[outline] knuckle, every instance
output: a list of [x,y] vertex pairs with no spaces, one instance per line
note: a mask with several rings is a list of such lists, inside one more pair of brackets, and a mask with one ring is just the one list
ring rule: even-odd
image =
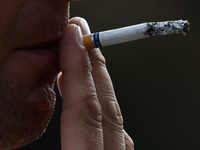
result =
[[104,107],[103,114],[104,114],[103,118],[104,122],[107,122],[113,125],[114,124],[119,127],[120,127],[120,130],[123,125],[123,119],[119,105],[116,99],[112,99],[114,100],[110,100],[105,103],[103,107]]
[[89,125],[93,127],[100,128],[102,128],[102,114],[101,107],[97,99],[97,97],[94,93],[93,95],[88,96],[90,97],[85,98],[84,102],[85,108],[84,106],[85,110],[86,114],[84,114],[88,117],[83,116],[82,118],[83,118],[87,125]]

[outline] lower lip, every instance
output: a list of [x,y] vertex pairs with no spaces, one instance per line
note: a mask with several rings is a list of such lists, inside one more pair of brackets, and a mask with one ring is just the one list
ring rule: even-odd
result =
[[53,86],[55,77],[56,77],[60,70],[59,69],[59,56],[57,52],[52,51],[47,48],[40,48],[36,49],[20,49],[16,51],[18,56],[18,58],[22,59],[24,63],[27,63],[25,67],[25,69],[28,73],[27,75],[35,74],[33,76],[36,80],[32,80],[33,84],[30,93],[29,101],[26,103],[29,105],[34,109],[42,110],[52,108],[50,107],[54,106],[55,100],[55,95],[53,91]]
[[41,76],[42,76],[46,77],[43,79],[47,78],[56,74],[60,71],[59,66],[59,57],[58,53],[57,53],[53,51],[48,48],[38,48],[36,49],[19,49],[19,50],[15,52],[17,52],[18,58],[19,58],[25,62],[23,63],[27,63],[26,65],[26,69],[29,70],[30,73],[37,74],[37,73]]

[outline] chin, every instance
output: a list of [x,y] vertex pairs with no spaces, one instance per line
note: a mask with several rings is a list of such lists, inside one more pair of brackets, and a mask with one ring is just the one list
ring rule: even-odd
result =
[[[31,100],[25,100],[30,102],[28,103],[24,103],[24,97],[28,96],[27,95],[23,96],[17,96],[17,97],[11,94],[9,95],[11,96],[4,98],[6,97],[0,95],[1,96],[0,107],[1,112],[0,115],[0,150],[6,150],[18,148],[28,144],[34,141],[40,137],[45,131],[48,125],[53,113],[56,99],[55,100],[55,95],[53,91],[51,89],[51,96],[49,97],[40,95],[42,91],[41,91],[37,89],[36,90],[35,94],[31,93],[32,94]],[[41,101],[42,101],[43,106],[39,108],[37,108],[38,104],[41,104],[40,100]],[[47,89],[45,89],[46,93]]]

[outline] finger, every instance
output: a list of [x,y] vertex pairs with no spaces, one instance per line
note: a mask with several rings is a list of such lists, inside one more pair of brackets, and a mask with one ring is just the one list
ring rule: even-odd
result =
[[[125,149],[125,142],[123,128],[123,121],[119,105],[116,99],[112,83],[105,64],[105,60],[99,49],[91,49],[93,50],[88,50],[92,66],[92,73],[97,93],[98,99],[101,105],[103,116],[103,123],[104,145],[104,149],[109,149],[107,150],[114,149],[118,149],[122,150]],[[88,25],[84,19],[75,19],[71,22],[78,23],[85,35],[86,34],[90,34]]]
[[126,150],[134,150],[134,145],[133,141],[129,135],[128,135],[126,131],[124,131],[124,135],[125,141]]
[[62,106],[63,108],[61,116],[61,145],[63,150],[78,149],[103,149],[103,134],[101,121],[102,121],[101,113],[101,109],[97,99],[94,83],[91,72],[91,66],[89,58],[87,51],[83,46],[82,35],[80,29],[77,25],[69,24],[63,32],[60,43],[60,49],[59,53],[60,61],[60,67],[63,74],[62,76],[59,76],[58,82],[59,86],[62,86],[62,94],[63,102]]
[[[81,21],[85,21],[83,20],[79,17],[75,17],[69,20],[69,25],[72,24],[77,24],[75,25],[80,26],[81,22]],[[61,87],[62,83],[61,85],[62,79],[62,73],[63,72],[59,73],[57,81],[58,89],[60,93],[61,97],[62,95],[62,85]],[[82,34],[84,35],[88,33],[89,32],[90,32],[87,26],[86,27],[83,25],[81,26]]]
[[90,29],[85,19],[83,18],[77,17],[75,17],[69,20],[69,24],[77,24],[75,25],[80,26],[81,30],[83,35],[87,35],[91,33],[90,30]]
[[116,98],[115,95],[112,83],[110,77],[106,68],[104,57],[102,55],[99,49],[94,49],[89,52],[89,53],[92,66],[93,70],[92,74],[94,80],[97,93],[99,102],[100,102],[102,111],[103,118],[102,127],[103,125],[104,142],[104,146],[105,150],[116,149],[121,149],[121,150],[125,149],[125,143],[123,129],[123,119],[122,117],[120,108]]
[[60,72],[57,78],[57,84],[60,95],[62,96],[62,74],[63,76],[62,72]]

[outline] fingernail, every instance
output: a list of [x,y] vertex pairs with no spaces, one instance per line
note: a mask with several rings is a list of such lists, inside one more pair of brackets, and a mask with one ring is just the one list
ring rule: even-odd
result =
[[77,25],[76,38],[77,40],[80,45],[83,46],[83,38],[81,30],[82,29],[78,26]]
[[84,18],[81,18],[80,23],[81,28],[82,26],[82,34],[85,35],[91,34],[89,26],[87,22]]

